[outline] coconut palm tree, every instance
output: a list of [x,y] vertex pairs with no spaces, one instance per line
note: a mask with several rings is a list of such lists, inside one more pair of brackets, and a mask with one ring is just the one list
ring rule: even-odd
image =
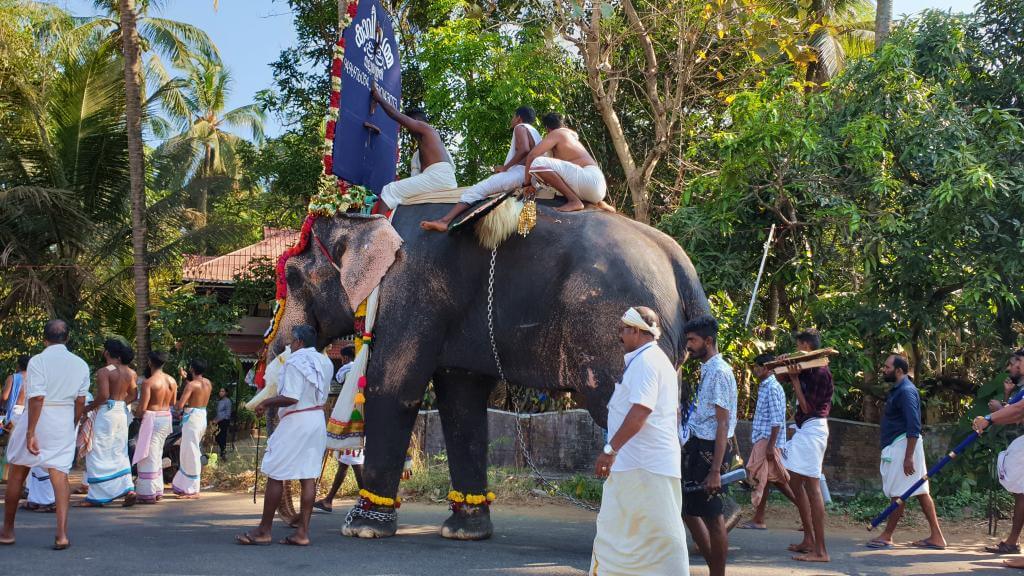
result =
[[876,51],[882,45],[890,33],[893,15],[893,0],[877,0],[875,23],[875,45]]
[[811,55],[807,60],[806,80],[820,84],[831,80],[844,68],[847,57],[870,53],[874,46],[872,4],[871,0],[769,0],[769,9],[792,22],[801,30]]
[[264,140],[264,112],[254,103],[225,111],[226,103],[231,90],[232,79],[229,71],[218,62],[198,57],[186,66],[186,78],[176,82],[164,76],[162,80],[166,86],[176,86],[161,96],[165,109],[181,131],[162,145],[160,151],[177,155],[183,147],[191,151],[191,161],[188,167],[188,186],[194,190],[194,207],[204,219],[207,213],[209,194],[212,187],[225,180],[234,185],[241,175],[238,157],[238,145],[244,140],[237,132],[243,131],[259,144]]

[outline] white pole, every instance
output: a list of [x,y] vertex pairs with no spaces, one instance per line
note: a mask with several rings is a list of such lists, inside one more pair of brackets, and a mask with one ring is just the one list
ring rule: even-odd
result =
[[755,284],[744,322],[744,327],[746,327],[749,323],[754,303],[756,299],[757,293],[765,266],[769,250],[774,236],[775,224],[772,224],[768,237],[764,245],[764,249],[763,254]]

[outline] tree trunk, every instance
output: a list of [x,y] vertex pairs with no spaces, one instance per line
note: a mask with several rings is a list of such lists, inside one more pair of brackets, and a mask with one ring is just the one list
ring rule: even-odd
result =
[[877,0],[875,24],[875,49],[878,50],[889,36],[891,28],[893,13],[893,4],[892,0]]
[[148,322],[149,296],[148,269],[146,253],[146,213],[144,156],[142,136],[142,112],[140,82],[140,47],[137,29],[135,0],[120,0],[120,22],[125,64],[126,115],[129,162],[133,260],[133,278],[134,282],[137,362],[140,373],[145,369],[149,347],[149,329]]

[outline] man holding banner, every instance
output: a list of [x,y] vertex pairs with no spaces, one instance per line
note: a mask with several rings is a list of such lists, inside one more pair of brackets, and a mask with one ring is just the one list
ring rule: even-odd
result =
[[428,123],[425,113],[419,110],[410,110],[404,115],[384,99],[375,84],[371,88],[371,97],[387,114],[409,132],[418,145],[418,151],[421,173],[384,185],[380,198],[390,209],[394,209],[416,196],[458,188],[453,161],[442,140],[434,127]]
[[[927,471],[921,434],[922,428],[919,392],[909,377],[909,364],[903,356],[889,355],[882,370],[883,379],[892,385],[886,399],[881,427],[881,443],[882,447],[880,468],[885,496],[895,500],[901,498]],[[940,528],[934,503],[930,496],[928,482],[924,482],[911,496],[917,496],[931,531],[929,537],[911,544],[917,548],[941,550],[946,548],[946,543]],[[867,547],[877,549],[887,549],[893,547],[892,537],[907,505],[902,501],[899,507],[891,514],[882,535],[868,542]]]

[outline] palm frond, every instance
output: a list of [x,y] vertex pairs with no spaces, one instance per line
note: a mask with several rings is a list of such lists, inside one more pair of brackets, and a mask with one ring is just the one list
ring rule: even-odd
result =
[[185,70],[192,58],[199,57],[215,62],[220,62],[220,56],[219,51],[206,32],[199,28],[190,24],[162,18],[147,17],[139,21],[139,34],[149,42],[151,49],[169,58],[172,64]]

